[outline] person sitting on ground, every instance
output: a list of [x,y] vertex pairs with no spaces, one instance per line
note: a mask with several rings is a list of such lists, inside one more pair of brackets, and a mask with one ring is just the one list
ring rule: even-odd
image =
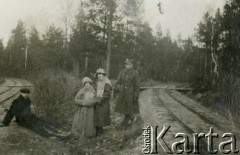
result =
[[15,116],[17,124],[23,127],[27,128],[44,137],[61,136],[59,137],[64,136],[63,133],[60,132],[50,123],[46,121],[44,121],[35,116],[31,111],[31,101],[29,97],[30,91],[28,88],[21,88],[20,90],[20,94],[17,99],[13,100],[12,104],[11,104],[10,108],[7,112],[2,123],[0,126],[1,127],[9,126],[10,123],[14,116]]
[[93,87],[92,86],[92,81],[90,78],[86,77],[82,79],[83,88],[80,89],[77,94],[75,98],[75,104],[77,105],[77,109],[75,115],[74,114],[74,119],[72,127],[72,133],[75,138],[80,137],[91,137],[96,136],[96,132],[94,124],[94,106],[96,102],[95,93],[95,91]]

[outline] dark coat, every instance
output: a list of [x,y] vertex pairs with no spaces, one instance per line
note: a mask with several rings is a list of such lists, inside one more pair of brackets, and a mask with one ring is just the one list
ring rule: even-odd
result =
[[50,122],[44,121],[38,118],[32,113],[30,109],[31,105],[31,102],[29,98],[24,98],[21,94],[18,98],[13,101],[10,107],[10,108],[5,116],[3,121],[2,124],[5,124],[3,125],[8,126],[15,115],[18,125],[19,125],[29,129],[40,135],[44,137],[48,137],[52,136],[50,133],[45,130],[46,129],[50,130],[51,131],[56,132],[55,128],[52,126]]
[[138,99],[139,93],[139,88],[140,80],[138,72],[132,69],[123,69],[119,74],[118,78],[116,82],[115,93],[116,91],[118,95],[115,110],[116,112],[124,114],[135,114],[139,113]]
[[105,83],[103,95],[102,96],[99,100],[100,100],[99,102],[95,107],[95,120],[94,122],[95,126],[103,127],[105,126],[109,126],[111,124],[110,113],[110,101],[112,90],[112,88],[110,84],[106,83]]
[[31,102],[29,98],[24,98],[24,97],[20,95],[18,98],[13,101],[11,106],[4,119],[3,122],[4,125],[9,125],[14,116],[16,117],[16,121],[20,124],[25,124],[27,118],[32,116],[33,115],[30,110]]

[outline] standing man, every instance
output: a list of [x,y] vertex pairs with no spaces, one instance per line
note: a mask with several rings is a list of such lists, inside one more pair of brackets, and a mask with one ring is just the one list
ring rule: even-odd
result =
[[138,99],[139,95],[139,88],[140,80],[139,75],[137,71],[133,69],[133,60],[127,59],[126,58],[125,65],[125,69],[124,69],[120,72],[117,80],[116,83],[115,91],[118,95],[117,101],[115,109],[115,112],[117,112],[125,115],[124,122],[123,120],[122,124],[125,129],[131,126],[133,122],[134,118],[133,115],[139,113]]

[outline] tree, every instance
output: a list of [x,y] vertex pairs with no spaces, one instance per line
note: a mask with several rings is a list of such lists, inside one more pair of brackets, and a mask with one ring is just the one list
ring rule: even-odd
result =
[[107,3],[108,16],[108,34],[107,49],[108,50],[107,53],[106,68],[106,73],[108,77],[110,73],[110,64],[112,49],[112,28],[113,16],[115,8],[114,4],[115,6],[115,4],[113,0],[108,0]]
[[24,25],[24,23],[20,20],[19,20],[15,29],[13,31],[12,29],[12,34],[10,38],[8,43],[9,55],[9,71],[13,74],[17,76],[22,75],[20,74],[24,73],[24,62],[25,58],[26,42],[26,31]]
[[204,55],[204,59],[200,61],[204,61],[204,71],[202,77],[203,75],[203,80],[206,85],[211,87],[212,82],[211,81],[211,74],[212,76],[211,70],[212,72],[211,51],[212,44],[213,26],[212,20],[213,18],[209,15],[208,11],[204,16],[202,21],[200,22],[198,26],[197,33],[196,37],[200,44],[200,47],[203,48]]
[[28,49],[29,53],[29,70],[32,71],[38,71],[44,66],[41,66],[41,61],[44,61],[42,60],[43,58],[43,54],[42,56],[43,50],[43,43],[41,39],[40,38],[39,33],[35,27],[32,27],[31,31],[29,35]]
[[57,70],[62,68],[63,67],[64,51],[64,35],[62,30],[58,28],[57,28],[53,25],[51,25],[48,29],[43,36],[43,45],[44,49],[43,54],[43,59],[42,63],[44,63],[44,66],[47,67]]
[[6,66],[5,63],[6,65],[6,56],[3,43],[2,39],[0,39],[0,70],[2,70],[3,71]]

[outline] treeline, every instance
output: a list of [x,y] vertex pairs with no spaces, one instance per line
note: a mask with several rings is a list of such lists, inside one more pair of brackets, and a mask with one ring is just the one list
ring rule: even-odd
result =
[[240,90],[239,86],[240,84],[240,52],[239,54],[240,46],[240,0],[228,0],[224,6],[223,10],[218,9],[213,16],[208,13],[205,14],[202,20],[199,24],[196,30],[196,36],[198,43],[196,52],[197,62],[198,62],[195,68],[198,74],[195,83],[196,92],[199,93],[199,91],[205,93],[201,98],[205,104],[218,112],[222,115],[224,115],[231,121],[235,124],[239,126],[240,125],[239,114],[240,106],[239,102]]
[[221,12],[219,8],[214,16],[212,16],[208,13],[205,14],[202,20],[199,24],[197,30],[196,36],[198,43],[198,60],[199,62],[196,68],[198,71],[199,76],[198,80],[199,84],[203,85],[204,90],[227,88],[225,87],[230,87],[236,84],[239,84],[240,68],[240,56],[239,52],[240,46],[240,2],[237,0],[228,0]]
[[101,67],[106,68],[108,54],[111,50],[110,73],[110,78],[116,78],[126,58],[133,58],[135,66],[138,70],[142,79],[150,78],[163,81],[193,81],[196,70],[194,69],[195,60],[190,59],[193,54],[194,47],[191,39],[183,40],[179,37],[178,41],[172,39],[169,31],[165,32],[162,31],[159,24],[156,35],[146,22],[142,21],[142,17],[144,12],[143,7],[143,0],[125,0],[121,1],[105,0],[82,0],[79,7],[78,12],[75,18],[75,22],[71,28],[71,33],[66,33],[70,30],[63,30],[53,25],[49,26],[44,34],[40,35],[37,29],[33,27],[30,32],[26,33],[24,22],[20,20],[11,35],[6,47],[4,48],[0,40],[0,64],[1,74],[17,76],[40,73],[44,69],[60,70],[64,70],[72,73],[78,77],[80,73],[85,74],[93,74],[97,68]]

